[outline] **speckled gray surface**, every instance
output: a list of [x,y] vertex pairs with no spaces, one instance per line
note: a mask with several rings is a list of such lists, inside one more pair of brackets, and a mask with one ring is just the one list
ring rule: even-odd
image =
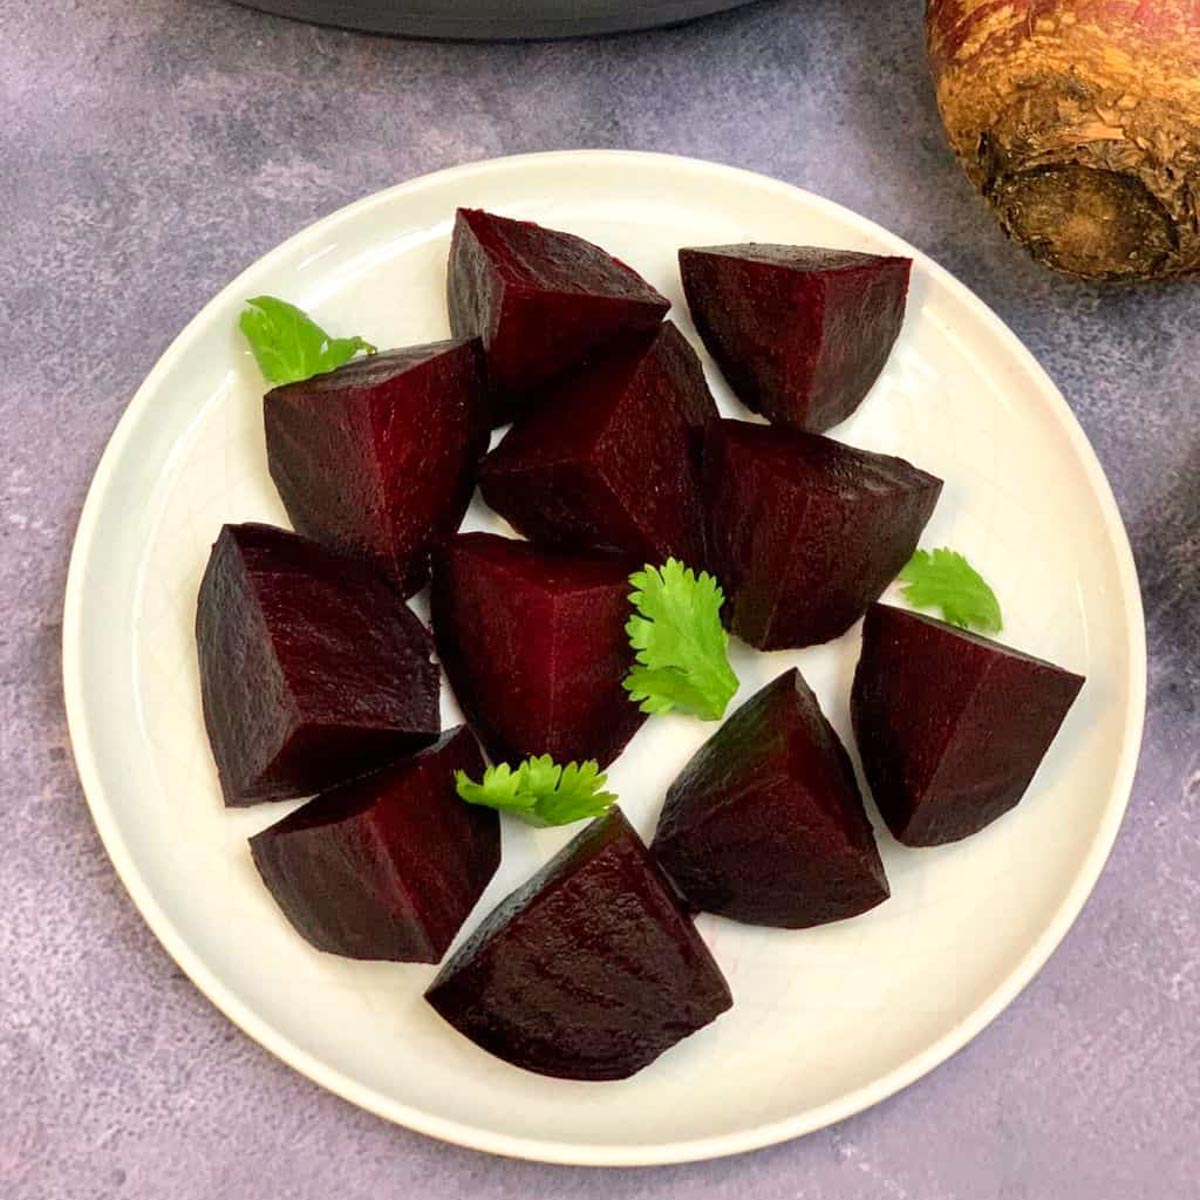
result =
[[[1180,1200],[1200,1195],[1200,830],[1197,731],[1200,488],[1199,284],[1113,294],[1060,281],[1030,264],[993,229],[943,147],[921,56],[918,0],[774,0],[680,29],[592,42],[499,46],[408,43],[301,26],[212,0],[55,0],[1,6],[0,313],[5,369],[0,375],[0,788],[0,1194],[8,1200],[458,1197],[821,1198]],[[1151,647],[1150,714],[1134,799],[1109,867],[1075,929],[1030,989],[975,1043],[924,1081],[872,1111],[803,1140],[733,1161],[613,1174],[502,1161],[429,1141],[354,1110],[287,1069],[239,1033],[195,991],[149,934],[112,872],[89,820],[72,767],[59,692],[61,599],[72,532],[96,460],[133,388],[176,332],[217,288],[274,243],[351,199],[432,168],[498,154],[584,145],[661,149],[723,160],[805,185],[871,216],[939,258],[1003,314],[1066,391],[1112,477],[1143,575]]]

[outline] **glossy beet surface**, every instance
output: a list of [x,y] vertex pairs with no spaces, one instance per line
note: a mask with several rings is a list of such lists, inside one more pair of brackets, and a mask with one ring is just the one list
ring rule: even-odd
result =
[[853,683],[852,718],[863,769],[878,807],[898,841],[915,846],[954,842],[977,832],[1015,806],[1022,797],[1085,680],[1054,665],[928,617],[889,606],[873,604],[864,623],[862,652]]
[[681,1039],[703,1027],[732,1005],[731,995],[720,972],[665,878],[618,808],[590,825],[541,871],[498,906],[444,967],[425,996],[444,1019],[483,1049],[519,1067],[545,1075],[580,1080],[611,1080],[632,1076]]
[[750,244],[680,250],[679,259],[684,289],[697,330],[739,398],[750,408],[774,422],[819,433],[842,421],[858,407],[883,369],[903,322],[912,260],[809,247]]
[[494,810],[468,805],[456,796],[454,772],[461,769],[477,779],[485,766],[474,737],[461,726],[417,754],[383,770],[327,792],[250,840],[252,855],[263,880],[297,931],[319,949],[354,958],[438,963],[501,861],[499,816]]
[[273,389],[263,400],[269,468],[295,529],[321,543],[365,559],[395,579],[406,596],[426,583],[430,545],[457,529],[473,492],[478,459],[486,448],[488,421],[481,349],[477,339],[408,348],[356,359],[331,372]]
[[200,589],[196,627],[204,716],[227,805],[308,795],[382,765],[433,742],[439,734],[439,678],[429,634],[386,581],[363,564],[289,532],[262,524],[224,526],[212,552]]
[[580,363],[590,353],[624,335],[653,329],[667,312],[670,303],[634,271],[592,243],[571,234],[477,210],[458,209],[452,240],[448,276],[448,298],[451,326],[456,336],[481,336],[487,355],[488,374],[494,395],[494,424],[511,420],[546,382]]
[[516,762],[530,755],[550,754],[559,763],[595,759],[603,766],[614,760],[646,718],[620,686],[634,660],[624,628],[630,614],[628,574],[639,565],[622,558],[598,554],[570,556],[538,550],[529,543],[473,532],[450,540],[435,556],[431,611],[439,655],[464,713],[494,761]]
[[847,631],[909,560],[940,495],[942,482],[901,459],[855,449],[828,438],[775,427],[723,420],[711,428],[705,452],[705,491],[709,509],[709,561],[727,592],[730,629],[745,641],[761,649],[798,647],[825,642]]
[[696,470],[705,427],[718,416],[697,356],[677,329],[667,322],[653,335],[622,344],[621,348],[587,364],[519,421],[486,460],[479,475],[483,498],[521,532],[541,544],[575,550],[598,547],[621,550],[656,565],[672,555],[697,568],[704,564],[704,524]]
[[696,754],[670,788],[651,850],[691,907],[757,925],[804,928],[858,915],[888,898],[889,887],[848,756],[798,670],[786,671],[742,706]]

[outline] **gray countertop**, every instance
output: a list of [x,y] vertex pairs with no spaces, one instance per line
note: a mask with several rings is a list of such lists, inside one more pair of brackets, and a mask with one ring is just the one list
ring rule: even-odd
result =
[[[308,27],[211,0],[10,0],[0,21],[0,313],[5,365],[0,377],[0,788],[0,1194],[8,1200],[375,1198],[638,1197],[938,1200],[1133,1200],[1195,1197],[1200,1166],[1200,847],[1197,636],[1200,631],[1200,283],[1120,293],[1076,285],[1044,273],[1001,238],[945,150],[923,64],[918,0],[773,0],[672,31],[528,46],[404,42]],[[1035,983],[979,1039],[931,1076],[870,1112],[791,1144],[724,1162],[613,1174],[496,1160],[394,1128],[329,1096],[250,1042],[200,996],[153,939],[119,884],[94,833],[73,771],[59,690],[61,602],[72,532],[97,458],[135,386],[178,330],[218,287],[278,241],[351,199],[434,168],[498,154],[580,146],[647,148],[722,160],[801,184],[870,216],[932,254],[999,311],[1058,381],[1098,450],[1129,526],[1145,593],[1151,658],[1149,720],[1134,798],[1110,863],[1079,922]]]

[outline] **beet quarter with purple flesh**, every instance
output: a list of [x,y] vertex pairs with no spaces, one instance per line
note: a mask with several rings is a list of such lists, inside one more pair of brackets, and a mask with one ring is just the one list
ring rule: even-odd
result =
[[697,356],[677,329],[667,322],[653,336],[624,343],[620,349],[592,361],[547,396],[541,406],[521,419],[483,463],[479,481],[484,499],[522,533],[541,544],[569,549],[614,548],[656,565],[673,555],[698,570],[704,565],[704,525],[696,465],[705,429],[718,416]]
[[337,554],[295,534],[265,525],[225,525],[212,552],[200,589],[196,626],[204,716],[227,805],[308,795],[378,767],[433,742],[439,734],[439,678],[429,634],[388,583],[359,561]]
[[477,532],[452,538],[435,556],[431,607],[438,652],[461,707],[493,760],[514,763],[528,756],[549,754],[561,764],[595,758],[602,767],[614,760],[645,719],[621,685],[634,660],[625,628],[630,612],[628,575],[638,564],[607,554],[571,556],[539,550],[529,543]]
[[500,857],[499,815],[493,810],[467,805],[456,795],[455,772],[460,769],[477,778],[485,765],[471,732],[461,726],[409,759],[325,793],[250,840],[252,855],[261,877],[296,930],[318,949],[353,958],[438,963],[499,865]]
[[911,556],[940,495],[942,481],[897,458],[856,449],[822,436],[724,419],[710,428],[705,455],[705,490],[709,508],[709,563],[729,595],[730,629],[757,649],[800,647],[824,642],[843,634],[881,594]]
[[738,397],[750,408],[773,422],[819,433],[843,421],[860,405],[884,366],[903,323],[911,266],[910,259],[811,247],[748,244],[680,250],[679,259],[684,289],[696,328]]
[[934,845],[956,841],[977,832],[1015,806],[1022,797],[1085,680],[1054,665],[923,615],[876,603],[864,621],[862,652],[853,683],[851,716],[865,774],[878,807],[895,837],[909,846]]
[[536,390],[607,343],[626,334],[653,329],[667,312],[670,303],[634,271],[597,246],[574,235],[472,209],[458,209],[452,238],[448,274],[448,299],[452,331],[457,336],[482,336],[495,405],[494,424],[511,420]]
[[696,754],[670,788],[651,850],[691,907],[747,923],[788,928],[804,928],[859,915],[889,898],[889,887],[848,755],[799,672],[793,668],[779,676],[742,706]]
[[457,529],[473,492],[477,463],[487,445],[488,421],[481,352],[478,339],[430,344],[356,359],[330,372],[271,390],[263,401],[269,468],[296,531],[336,549],[359,556],[396,580],[404,595],[411,595],[426,583],[430,545]]
[[618,808],[589,826],[532,879],[501,903],[443,968],[425,996],[442,1017],[482,1049],[524,1069],[553,1077],[594,1081],[626,1078],[641,1070],[671,1046],[714,1020],[733,1003],[726,982],[668,883]]

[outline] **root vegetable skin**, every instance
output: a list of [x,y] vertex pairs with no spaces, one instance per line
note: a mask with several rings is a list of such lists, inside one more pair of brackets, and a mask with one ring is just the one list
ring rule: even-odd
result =
[[927,0],[927,41],[940,110],[951,142],[970,178],[988,201],[1006,232],[1046,265],[1077,277],[1114,280],[1158,279],[1200,273],[1200,0]]

